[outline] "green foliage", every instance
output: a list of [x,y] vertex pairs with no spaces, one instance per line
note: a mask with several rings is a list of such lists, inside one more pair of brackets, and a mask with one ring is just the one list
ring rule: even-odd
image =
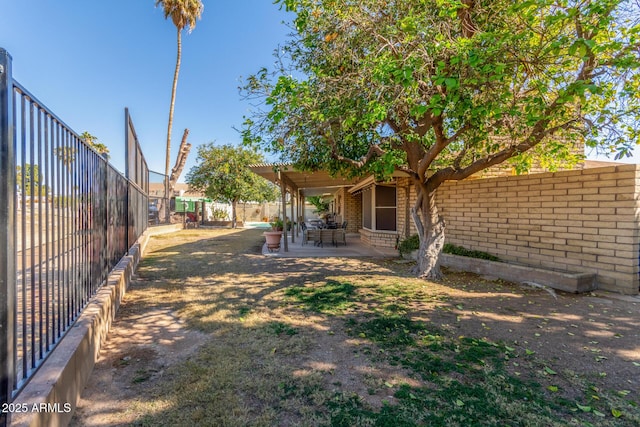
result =
[[279,335],[283,334],[291,336],[297,334],[298,332],[296,329],[290,326],[285,323],[277,321],[267,323],[267,329],[275,335]]
[[[618,157],[627,155],[640,139],[640,58],[637,53],[640,36],[640,3],[626,0],[596,0],[551,2],[547,0],[511,1],[408,0],[392,2],[376,0],[276,0],[279,5],[294,14],[293,23],[296,33],[278,52],[277,70],[263,69],[248,78],[241,90],[247,98],[264,100],[245,119],[242,134],[245,143],[279,154],[282,160],[307,170],[327,169],[330,173],[352,176],[374,175],[378,179],[390,178],[395,171],[407,172],[415,181],[418,194],[415,220],[427,236],[438,221],[434,203],[428,200],[445,181],[464,179],[507,161],[520,174],[536,164],[552,170],[560,166],[571,166],[584,157],[584,145],[612,153]],[[433,273],[419,272],[425,278]]]
[[[47,186],[41,184],[42,179],[42,175],[39,170],[39,165],[24,164],[24,169],[20,166],[16,166],[16,179],[17,185],[23,196],[43,196],[47,194],[48,190]],[[39,187],[41,191],[37,191]]]
[[352,305],[352,301],[355,293],[355,288],[352,284],[344,282],[339,282],[332,280],[328,280],[323,286],[317,287],[293,287],[286,290],[284,294],[300,302],[310,310],[332,314],[340,313]]
[[557,3],[544,0],[476,2],[408,0],[401,2],[330,0],[278,0],[281,7],[295,14],[294,27],[297,32],[280,51],[282,68],[271,71],[264,69],[248,78],[243,90],[249,96],[265,99],[267,110],[255,110],[246,119],[242,134],[246,143],[261,146],[306,169],[321,168],[348,174],[374,173],[386,176],[399,169],[414,172],[432,191],[445,181],[463,179],[479,171],[511,159],[516,169],[524,172],[534,159],[551,170],[559,164],[573,164],[582,157],[582,143],[625,156],[638,141],[640,122],[640,61],[636,52],[640,31],[637,2],[605,0]]
[[75,147],[65,146],[56,147],[54,151],[55,155],[58,159],[64,166],[68,168],[68,167],[75,162],[77,151]]
[[354,330],[360,337],[369,339],[381,346],[385,348],[394,347],[401,347],[414,345],[418,333],[427,329],[422,323],[413,321],[403,316],[384,316],[378,317],[358,325]]
[[[514,419],[514,412],[518,413],[517,425],[570,425],[563,422],[556,423],[558,414],[562,409],[556,402],[546,399],[539,384],[522,380],[508,370],[505,363],[513,349],[499,343],[492,342],[484,338],[458,337],[434,325],[401,316],[376,316],[361,323],[350,318],[348,324],[352,335],[371,342],[378,346],[378,357],[409,372],[411,377],[422,379],[422,385],[416,386],[385,383],[386,389],[393,389],[396,402],[375,410],[368,406],[361,399],[351,398],[344,394],[336,395],[327,405],[331,412],[331,425],[370,425],[393,426],[440,425],[501,425],[505,420]],[[377,350],[366,346],[366,354]]]
[[226,203],[236,203],[240,201],[264,202],[275,201],[278,193],[277,189],[270,183],[247,169],[249,165],[262,162],[263,158],[254,151],[230,145],[217,146],[211,143],[198,146],[197,165],[192,168],[186,176],[186,180],[190,187],[198,191],[204,192],[206,196],[214,200]]
[[274,221],[270,222],[270,225],[274,231],[282,231],[284,226],[283,220],[278,217],[279,218],[274,219]]
[[486,252],[475,250],[470,250],[463,247],[448,243],[444,245],[443,252],[445,253],[462,256],[487,260],[499,262],[501,261],[499,257],[490,254]]
[[315,207],[315,209],[314,213],[324,213],[329,211],[329,208],[330,204],[328,201],[324,201],[323,196],[310,196],[306,198],[307,203],[308,202]]
[[214,219],[221,220],[226,220],[228,217],[228,212],[224,209],[215,209],[212,211],[212,215]]
[[[487,260],[501,262],[500,258],[483,251],[473,250],[466,249],[466,248],[448,243],[446,243],[443,248],[443,252],[445,253]],[[420,245],[419,235],[415,234],[403,240],[397,245],[401,256],[403,255],[419,249]]]
[[409,253],[413,251],[418,250],[420,246],[419,235],[415,234],[401,241],[398,245],[398,249],[401,256]]
[[96,150],[99,154],[108,155],[109,154],[109,150],[107,146],[99,141],[97,137],[93,135],[86,131],[80,135],[84,142],[85,142],[91,147]]

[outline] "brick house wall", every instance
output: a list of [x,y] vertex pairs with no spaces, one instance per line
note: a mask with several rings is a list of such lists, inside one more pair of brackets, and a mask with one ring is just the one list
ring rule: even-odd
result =
[[339,200],[338,206],[336,206],[336,213],[341,216],[342,221],[347,221],[347,226],[346,233],[357,233],[362,222],[362,213],[361,196],[359,195],[354,196],[348,192],[346,186],[334,193],[334,200]]
[[629,294],[637,294],[639,285],[640,222],[640,165],[622,165],[618,166],[549,173],[451,182],[445,183],[438,191],[438,205],[447,225],[446,234],[448,242],[472,249],[480,250],[494,254],[505,260],[535,266],[568,271],[597,273],[598,288]]

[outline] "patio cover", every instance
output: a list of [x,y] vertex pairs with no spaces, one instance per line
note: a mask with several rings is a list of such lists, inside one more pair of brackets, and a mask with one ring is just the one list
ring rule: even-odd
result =
[[283,182],[293,195],[299,191],[301,195],[305,197],[323,194],[334,190],[341,187],[349,187],[355,184],[359,178],[332,177],[327,171],[301,171],[295,170],[291,164],[257,164],[255,165],[250,165],[249,169],[268,180],[279,185]]
[[[287,218],[286,205],[286,193],[289,192],[292,198],[290,217],[295,218],[301,215],[301,200],[306,197],[332,192],[341,187],[349,187],[353,185],[357,182],[357,178],[349,179],[342,177],[332,177],[327,171],[298,171],[290,164],[258,164],[254,165],[250,165],[249,169],[258,175],[276,184],[281,188],[282,202],[282,217]],[[288,242],[286,226],[283,233],[284,251],[288,253]],[[294,210],[294,198],[298,202],[297,214]],[[296,233],[292,233],[291,238],[293,243],[295,234]]]

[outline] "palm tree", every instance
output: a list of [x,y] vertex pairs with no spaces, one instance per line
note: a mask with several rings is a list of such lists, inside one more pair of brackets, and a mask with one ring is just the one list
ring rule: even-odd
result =
[[196,20],[201,17],[204,6],[200,0],[156,0],[156,7],[163,6],[165,20],[170,17],[174,24],[177,30],[177,58],[173,81],[167,134],[166,153],[165,175],[169,177],[170,169],[171,134],[173,119],[176,91],[181,59],[181,34],[183,29],[188,26],[190,32],[195,28]]
[[93,135],[86,131],[79,135],[86,143],[94,149],[106,159],[108,160],[110,157],[109,152],[109,148],[104,144],[100,142],[97,137]]

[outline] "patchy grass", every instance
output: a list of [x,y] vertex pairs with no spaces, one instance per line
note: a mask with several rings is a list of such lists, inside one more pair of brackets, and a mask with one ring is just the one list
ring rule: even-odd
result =
[[[114,369],[137,369],[130,384],[136,396],[129,409],[110,418],[114,424],[161,425],[272,426],[277,425],[332,426],[634,426],[640,423],[637,393],[620,379],[618,388],[604,388],[590,372],[577,372],[557,367],[557,355],[535,342],[544,330],[519,326],[532,317],[543,326],[552,322],[553,310],[540,317],[536,301],[550,296],[471,276],[449,274],[443,283],[429,283],[408,276],[404,266],[384,261],[336,259],[272,259],[256,253],[262,239],[260,230],[190,230],[153,239],[126,300],[123,322],[135,323],[148,310],[169,309],[190,329],[199,331],[206,337],[196,351],[167,366],[159,376],[129,359]],[[180,340],[179,332],[163,339]],[[562,330],[558,342],[568,335]]]
[[285,291],[285,295],[290,297],[294,300],[300,302],[306,309],[328,314],[341,314],[347,309],[353,307],[353,303],[352,298],[356,288],[350,283],[343,283],[333,280],[329,280],[323,286],[309,287],[293,287],[289,288]]

